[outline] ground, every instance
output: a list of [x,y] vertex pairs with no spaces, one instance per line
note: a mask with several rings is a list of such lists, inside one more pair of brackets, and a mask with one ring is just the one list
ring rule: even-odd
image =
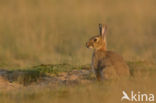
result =
[[95,81],[95,79],[94,75],[88,65],[86,66],[81,66],[81,67],[69,65],[70,64],[59,64],[55,65],[43,65],[35,66],[31,68],[22,70],[11,70],[13,71],[5,70],[0,70],[0,84],[1,82],[0,88],[1,90],[10,89],[27,86],[34,85],[38,85],[42,86],[44,85],[48,85],[50,84],[54,86],[63,85],[70,85],[75,84],[88,83],[94,81]]
[[42,65],[36,66],[22,70],[18,69],[19,70],[0,70],[0,100],[6,103],[10,103],[9,100],[12,100],[11,103],[15,103],[18,101],[21,103],[33,103],[37,102],[41,103],[45,102],[49,103],[53,102],[54,103],[74,103],[72,102],[81,103],[94,103],[97,101],[100,103],[106,102],[107,103],[112,103],[115,101],[120,103],[120,100],[122,96],[122,90],[126,91],[130,91],[133,90],[137,93],[138,91],[142,92],[151,93],[155,93],[156,89],[155,87],[156,85],[154,81],[155,81],[155,75],[156,71],[155,67],[156,67],[155,63],[142,61],[137,61],[139,62],[128,62],[128,64],[131,69],[130,68],[131,73],[131,77],[128,79],[123,79],[116,81],[112,80],[108,80],[101,83],[97,82],[93,73],[89,65],[77,66],[70,65],[68,64],[46,65]]

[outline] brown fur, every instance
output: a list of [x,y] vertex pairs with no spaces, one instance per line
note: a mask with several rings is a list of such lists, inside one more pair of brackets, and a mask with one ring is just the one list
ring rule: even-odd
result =
[[93,48],[94,50],[92,60],[92,68],[94,69],[97,79],[97,80],[108,79],[115,79],[125,76],[129,76],[130,74],[129,69],[126,63],[120,55],[116,53],[111,51],[107,51],[106,44],[106,33],[105,35],[106,30],[106,26],[105,26],[101,24],[99,25],[100,31],[100,35],[95,36],[90,39],[89,40],[86,44],[87,47],[89,48]]

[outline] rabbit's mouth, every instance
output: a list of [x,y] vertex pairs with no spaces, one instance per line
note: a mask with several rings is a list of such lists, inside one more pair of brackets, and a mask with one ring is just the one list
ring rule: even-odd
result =
[[88,43],[86,43],[86,47],[89,48],[93,48],[93,46]]
[[94,47],[92,46],[88,46],[90,47],[86,47],[92,49]]

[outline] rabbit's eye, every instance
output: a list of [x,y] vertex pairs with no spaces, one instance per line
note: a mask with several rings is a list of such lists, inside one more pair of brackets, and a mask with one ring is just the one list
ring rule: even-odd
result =
[[98,39],[94,39],[94,42],[98,41],[96,40]]

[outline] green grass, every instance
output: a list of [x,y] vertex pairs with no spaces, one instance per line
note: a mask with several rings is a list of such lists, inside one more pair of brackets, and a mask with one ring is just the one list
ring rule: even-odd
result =
[[73,70],[76,70],[89,69],[90,66],[86,65],[82,66],[79,66],[67,64],[59,64],[51,65],[53,64],[45,65],[42,64],[42,65],[35,66],[27,68],[23,68],[11,70],[10,68],[10,70],[6,70],[7,72],[8,73],[4,76],[7,78],[11,81],[13,82],[17,82],[21,84],[28,85],[34,82],[36,82],[41,78],[44,76],[49,76],[54,75],[52,76],[56,75],[55,76],[59,73],[64,72],[69,72]]
[[[10,70],[6,71],[9,73],[5,76],[11,80],[11,81],[21,83],[19,84],[29,85],[34,82],[36,82],[41,78],[44,76],[56,76],[60,73],[62,72],[66,72],[66,73],[70,72],[74,70],[91,70],[90,65],[82,65],[82,66],[66,64],[57,64],[53,65],[53,64],[46,65],[42,64],[42,65],[35,66],[27,68],[21,69]],[[140,74],[137,73],[141,73],[141,77],[142,76],[146,76],[150,74],[154,74],[156,70],[155,68],[156,66],[154,63],[150,62],[140,61],[136,61],[138,62],[128,62],[128,64],[130,68],[131,76],[137,77],[140,76]],[[92,78],[92,75],[91,77],[89,73],[88,75],[88,79]]]

